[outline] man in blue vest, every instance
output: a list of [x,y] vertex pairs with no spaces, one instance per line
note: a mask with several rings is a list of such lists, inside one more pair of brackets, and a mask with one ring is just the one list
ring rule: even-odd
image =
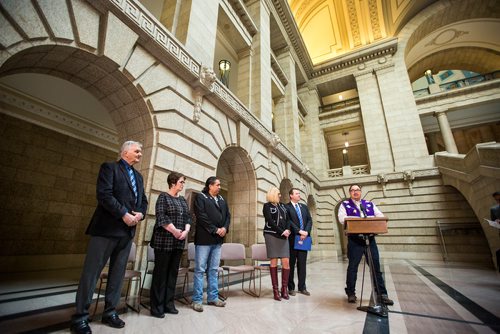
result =
[[[338,215],[339,224],[344,224],[346,217],[383,217],[382,213],[374,203],[361,199],[361,186],[354,184],[349,187],[350,199],[343,201],[339,208]],[[362,235],[355,235],[349,234],[348,239],[347,251],[348,259],[348,265],[345,291],[348,297],[348,303],[355,303],[357,298],[355,292],[358,268],[360,262],[365,251],[366,243]],[[387,292],[380,268],[379,255],[378,249],[374,235],[369,235],[370,250],[372,255],[379,293],[381,294],[381,302],[387,305],[394,305],[393,301],[388,298]]]

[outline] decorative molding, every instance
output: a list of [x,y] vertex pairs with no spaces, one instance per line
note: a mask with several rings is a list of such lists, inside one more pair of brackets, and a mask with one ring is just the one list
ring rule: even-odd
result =
[[216,75],[212,69],[206,66],[202,66],[200,70],[199,79],[199,83],[195,86],[194,93],[194,99],[193,122],[198,123],[201,117],[203,97],[206,94],[210,92],[216,79]]
[[304,43],[301,36],[292,13],[288,4],[286,0],[272,0],[275,9],[279,18],[282,23],[285,30],[286,31],[295,52],[300,61],[301,64],[310,79],[313,68],[313,65]]
[[381,30],[381,27],[379,19],[377,4],[378,0],[368,0],[368,4],[370,23],[372,30],[374,40],[376,40],[384,37]]
[[415,178],[415,176],[414,172],[410,170],[407,170],[403,172],[403,179],[407,184],[408,182],[409,191],[410,195],[414,195],[413,189],[412,185]]
[[109,0],[108,2],[112,4],[136,24],[141,30],[145,32],[160,46],[172,56],[176,58],[180,64],[198,78],[200,71],[200,64],[191,57],[189,55],[187,51],[182,47],[180,43],[173,38],[168,30],[152,16],[140,5],[136,2],[132,0]]
[[24,94],[0,83],[0,112],[8,115],[52,130],[67,135],[103,148],[115,151],[118,145],[118,136],[116,131],[80,117],[70,112],[64,110],[58,107]]
[[284,86],[286,86],[288,83],[288,79],[286,75],[282,69],[273,53],[271,52],[270,56],[271,60],[271,67],[275,74],[282,84]]
[[466,31],[459,30],[452,28],[445,30],[441,32],[428,43],[424,46],[426,47],[431,46],[441,46],[446,44],[462,36],[463,35],[470,34],[468,33],[470,32]]
[[238,15],[238,16],[252,37],[256,35],[258,33],[258,29],[245,7],[241,0],[228,0],[229,3],[233,9]]
[[[384,57],[386,59],[381,63],[392,63],[392,57],[397,50],[397,38],[392,38],[392,39],[382,42],[377,45],[372,45],[368,48],[340,58],[311,72],[311,78],[314,78],[346,68],[358,65],[358,70],[366,70],[366,63],[371,60]],[[370,68],[369,72],[372,72]]]
[[388,182],[388,180],[385,174],[381,173],[377,175],[377,182],[382,185],[382,189],[384,197],[388,197],[386,195],[386,185]]
[[360,34],[359,22],[358,22],[356,9],[355,0],[347,0],[346,3],[348,13],[349,17],[349,22],[351,30],[353,41],[353,46],[356,47],[361,45],[362,44]]
[[267,145],[268,166],[271,170],[272,166],[272,154],[271,154],[277,147],[281,142],[281,140],[277,134],[273,134],[269,142],[269,145]]

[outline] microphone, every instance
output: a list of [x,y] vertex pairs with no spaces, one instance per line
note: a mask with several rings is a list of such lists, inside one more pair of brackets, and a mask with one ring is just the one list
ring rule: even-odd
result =
[[367,216],[368,216],[365,208],[361,202],[360,204],[360,210],[363,212],[364,216],[363,218],[367,218]]

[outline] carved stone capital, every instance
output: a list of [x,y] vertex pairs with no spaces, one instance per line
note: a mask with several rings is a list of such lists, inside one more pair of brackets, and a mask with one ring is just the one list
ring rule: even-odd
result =
[[413,171],[409,170],[403,172],[403,180],[408,183],[409,191],[410,195],[412,195],[414,194],[412,186],[412,184],[415,178],[415,174]]
[[304,164],[302,169],[301,174],[305,175],[310,172],[310,168],[305,164]]
[[269,142],[268,148],[275,149],[281,141],[280,137],[276,134],[273,134]]
[[380,174],[377,175],[377,181],[378,183],[383,185],[384,184],[388,182],[388,180],[385,174],[380,173]]

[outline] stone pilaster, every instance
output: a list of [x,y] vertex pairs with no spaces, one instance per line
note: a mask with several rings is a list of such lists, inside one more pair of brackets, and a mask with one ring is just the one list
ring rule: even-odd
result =
[[270,12],[265,0],[259,0],[247,5],[247,9],[258,28],[258,33],[253,36],[252,47],[254,52],[252,57],[251,90],[250,103],[249,108],[251,112],[255,114],[268,129],[272,129],[272,103],[271,80],[271,64],[270,53],[271,49],[270,42]]
[[320,100],[316,90],[305,87],[297,92],[308,113],[305,119],[305,125],[303,131],[304,135],[301,138],[302,160],[313,170],[315,174],[319,175],[329,168],[327,147],[323,131],[320,126],[319,115],[319,110]]
[[394,160],[384,112],[376,78],[372,71],[363,71],[355,74],[360,103],[363,122],[363,126],[367,148],[370,166],[370,173],[375,174],[394,171]]
[[425,164],[429,161],[429,156],[421,123],[411,87],[406,71],[401,71],[401,66],[390,64],[391,59],[381,58],[378,62],[383,64],[380,69],[375,68],[378,88],[380,93],[383,110],[390,140],[395,167],[396,172],[417,167],[430,167]]
[[277,56],[277,60],[288,79],[288,83],[285,88],[285,92],[284,96],[275,110],[274,116],[275,118],[275,131],[280,137],[284,144],[298,156],[301,157],[301,147],[299,123],[299,112],[297,99],[298,99],[296,84],[295,69],[295,63],[289,51],[285,51],[281,55]]
[[252,60],[253,52],[251,48],[246,48],[238,53],[239,62],[238,67],[238,78],[237,89],[236,94],[240,101],[250,109],[251,109],[252,84],[251,86],[252,80],[251,76],[252,72]]

